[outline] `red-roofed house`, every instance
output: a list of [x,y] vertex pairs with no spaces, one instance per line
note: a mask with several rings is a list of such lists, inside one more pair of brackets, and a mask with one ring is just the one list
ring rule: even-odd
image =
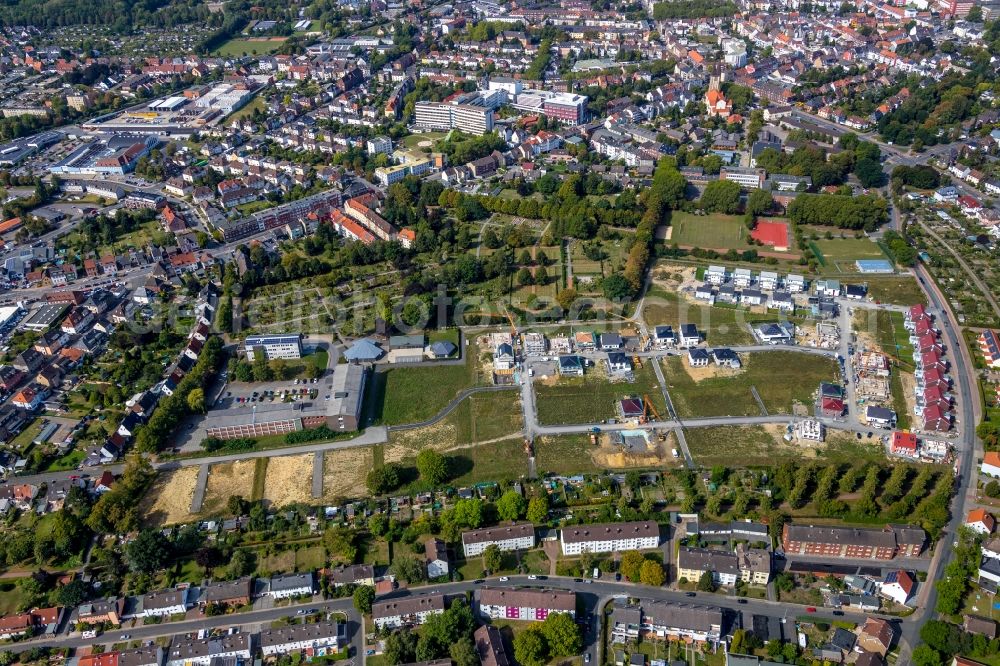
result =
[[911,598],[915,585],[914,579],[908,572],[900,570],[890,571],[880,585],[880,594],[901,605],[905,605],[907,601]]
[[830,397],[823,397],[821,400],[820,407],[821,415],[827,417],[838,417],[843,416],[845,409],[845,405],[842,399]]
[[951,419],[948,411],[943,408],[940,404],[936,404],[926,406],[923,411],[924,430],[939,432],[945,432],[951,429]]
[[984,509],[978,508],[969,511],[965,522],[966,527],[980,534],[988,534],[992,533],[996,526],[996,522],[993,516]]
[[914,458],[918,457],[917,437],[913,433],[901,431],[895,431],[892,436],[891,445],[891,452],[896,455]]

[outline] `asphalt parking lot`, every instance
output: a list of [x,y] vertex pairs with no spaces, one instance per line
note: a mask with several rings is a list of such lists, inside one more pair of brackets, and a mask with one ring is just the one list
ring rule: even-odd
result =
[[257,383],[239,383],[227,385],[212,409],[221,409],[238,408],[244,406],[249,407],[255,404],[277,402],[284,400],[290,402],[299,401],[305,399],[320,399],[320,391],[330,388],[321,381],[301,380],[296,384],[294,379],[289,381]]

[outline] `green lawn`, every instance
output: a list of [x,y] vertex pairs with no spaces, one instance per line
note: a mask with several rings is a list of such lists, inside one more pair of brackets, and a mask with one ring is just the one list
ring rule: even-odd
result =
[[230,123],[251,115],[255,109],[263,112],[265,109],[265,100],[259,95],[258,95],[248,103],[240,109],[234,112],[227,118]]
[[30,423],[12,440],[8,446],[13,450],[23,453],[31,446],[34,440],[39,434],[43,427],[39,419],[36,419]]
[[86,455],[84,451],[79,449],[74,449],[63,456],[54,460],[51,464],[46,467],[45,471],[51,472],[62,471],[68,471],[76,469],[84,459]]
[[227,41],[215,51],[215,54],[224,57],[238,57],[244,54],[263,54],[272,53],[278,50],[287,39],[286,37],[265,37],[254,39],[243,39],[235,38]]
[[434,143],[444,138],[447,133],[439,132],[424,132],[426,133],[415,134],[411,134],[401,139],[400,144],[404,147],[411,150],[420,147],[420,144],[427,141]]
[[748,241],[749,231],[740,216],[719,214],[697,215],[675,210],[671,215],[670,222],[672,229],[668,243],[707,249],[730,249],[743,250],[751,247]]
[[875,243],[866,237],[858,238],[851,237],[827,239],[821,238],[812,242],[821,252],[827,264],[840,264],[841,270],[849,271],[854,269],[853,262],[860,259],[882,259],[886,258],[881,248]]
[[755,387],[769,414],[790,414],[794,403],[811,404],[813,395],[821,381],[835,381],[838,376],[836,362],[831,358],[791,351],[774,351],[742,354],[743,369],[736,374],[727,374],[695,382],[685,369],[686,359],[677,356],[664,359],[664,370],[671,399],[680,417],[733,416],[756,416],[762,413],[751,392],[751,387]]
[[522,439],[517,438],[458,450],[447,453],[451,467],[457,475],[449,483],[460,486],[493,481],[515,480],[528,475],[528,458],[524,452]]
[[4,579],[0,584],[0,615],[8,615],[16,613],[29,600],[18,583],[18,579]]
[[535,382],[534,387],[539,422],[546,425],[592,423],[616,417],[616,402],[626,397],[647,395],[661,416],[666,414],[666,407],[651,365],[647,362],[635,372],[635,380],[631,382],[610,382],[604,375],[603,369],[590,367],[584,377],[560,377],[555,385],[549,386]]
[[431,418],[447,405],[461,390],[485,382],[487,377],[480,377],[476,345],[468,345],[467,350],[468,357],[463,365],[443,365],[428,367],[412,367],[394,366],[384,372],[375,373],[368,394],[369,423],[389,425],[419,422]]
[[755,313],[734,307],[709,306],[690,302],[681,299],[677,294],[653,286],[647,295],[642,314],[643,318],[649,327],[664,324],[673,326],[675,330],[683,323],[694,323],[710,345],[742,345],[751,344],[755,342],[748,325],[758,322],[774,322],[777,318],[775,314]]

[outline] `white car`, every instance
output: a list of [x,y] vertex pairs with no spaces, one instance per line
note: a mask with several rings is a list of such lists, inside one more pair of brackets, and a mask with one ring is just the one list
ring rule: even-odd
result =
[[530,580],[537,580],[537,575],[529,575],[528,578]]
[[504,576],[499,579],[501,582],[505,582],[509,581],[509,577],[505,576]]

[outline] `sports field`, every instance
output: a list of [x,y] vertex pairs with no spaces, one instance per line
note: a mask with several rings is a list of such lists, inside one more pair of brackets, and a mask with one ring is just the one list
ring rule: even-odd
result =
[[814,227],[807,227],[802,229],[808,237],[817,235],[821,237],[809,241],[809,245],[822,267],[835,271],[846,272],[858,272],[854,261],[868,259],[887,259],[879,245],[865,236],[858,238],[845,233],[842,237],[838,233],[834,233],[832,238],[826,239],[825,234],[830,230]]
[[288,38],[282,37],[260,37],[262,38],[231,39],[226,42],[215,51],[216,55],[234,57],[242,56],[244,54],[266,54],[276,52],[286,40]]
[[675,210],[671,215],[671,228],[668,243],[683,246],[707,249],[734,249],[739,250],[748,249],[748,230],[741,217],[721,214],[698,215]]
[[762,244],[769,246],[778,250],[786,250],[789,246],[789,224],[787,221],[775,218],[759,219],[755,227],[751,233],[751,237]]

